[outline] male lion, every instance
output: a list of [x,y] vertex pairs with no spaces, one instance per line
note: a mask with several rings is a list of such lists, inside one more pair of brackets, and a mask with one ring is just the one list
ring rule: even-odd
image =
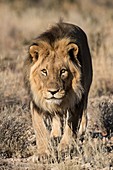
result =
[[87,119],[86,112],[88,95],[90,87],[92,80],[92,65],[91,58],[86,35],[79,27],[71,24],[61,22],[58,23],[50,29],[38,36],[29,47],[28,56],[25,62],[25,83],[32,99],[31,106],[32,120],[34,129],[36,136],[36,141],[38,149],[38,155],[40,159],[51,154],[50,147],[50,139],[60,138],[58,146],[58,151],[62,151],[70,145],[73,136],[82,135],[85,131],[87,123]]

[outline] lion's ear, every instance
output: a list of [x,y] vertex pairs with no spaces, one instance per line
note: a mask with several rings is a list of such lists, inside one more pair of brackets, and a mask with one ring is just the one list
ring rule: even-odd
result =
[[39,47],[37,44],[34,44],[30,46],[29,51],[29,52],[31,56],[33,61],[36,61],[38,59],[38,55]]
[[68,45],[68,53],[71,60],[75,60],[75,56],[76,58],[79,50],[78,47],[79,46],[73,43],[72,43]]

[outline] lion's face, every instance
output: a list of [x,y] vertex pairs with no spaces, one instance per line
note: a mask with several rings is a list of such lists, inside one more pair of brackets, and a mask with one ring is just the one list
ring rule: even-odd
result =
[[83,90],[80,81],[81,76],[79,63],[77,59],[78,47],[77,45],[72,43],[67,39],[63,39],[58,41],[52,46],[45,42],[39,42],[36,44],[31,46],[30,49],[30,54],[32,58],[33,62],[33,64],[30,71],[30,83],[31,89],[33,96],[33,98],[37,106],[40,108],[50,112],[55,112],[63,110],[65,111],[68,108],[73,107],[74,103],[80,100],[82,96]]

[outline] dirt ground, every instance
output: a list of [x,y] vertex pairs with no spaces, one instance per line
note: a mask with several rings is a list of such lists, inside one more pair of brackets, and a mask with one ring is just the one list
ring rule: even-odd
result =
[[[113,170],[113,47],[112,49],[113,43],[113,4],[112,0],[73,0],[75,1],[67,0],[53,2],[52,0],[42,1],[32,1],[28,0],[21,1],[16,0],[12,1],[0,1],[0,30],[1,34],[0,41],[0,170],[75,170]],[[74,145],[76,149],[73,153],[72,157],[67,156],[63,161],[61,157],[58,161],[43,163],[33,161],[33,156],[36,152],[36,144],[34,132],[32,126],[31,117],[29,109],[29,98],[24,87],[23,76],[23,64],[25,57],[27,54],[27,49],[30,41],[40,33],[58,21],[61,16],[65,22],[69,22],[80,26],[87,34],[93,62],[93,73],[94,71],[93,81],[89,97],[88,110],[88,121],[87,132],[83,142],[77,140]]]

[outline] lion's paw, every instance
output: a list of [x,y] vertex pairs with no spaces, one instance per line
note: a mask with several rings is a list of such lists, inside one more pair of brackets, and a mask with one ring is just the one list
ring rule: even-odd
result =
[[65,160],[68,156],[69,158],[70,152],[69,145],[64,143],[60,143],[58,146],[58,157],[63,160]]
[[65,160],[69,158],[69,159],[73,159],[72,158],[75,154],[75,150],[76,150],[73,144],[60,143],[58,146],[58,161],[60,159],[61,160]]
[[49,163],[53,163],[57,161],[56,156],[54,156],[45,152],[46,153],[38,153],[32,156],[32,162],[35,163],[43,163],[44,164]]
[[50,156],[50,152],[48,151],[44,151],[46,152],[39,152],[32,156],[32,162],[35,163],[41,162],[42,163],[47,163],[48,161]]

